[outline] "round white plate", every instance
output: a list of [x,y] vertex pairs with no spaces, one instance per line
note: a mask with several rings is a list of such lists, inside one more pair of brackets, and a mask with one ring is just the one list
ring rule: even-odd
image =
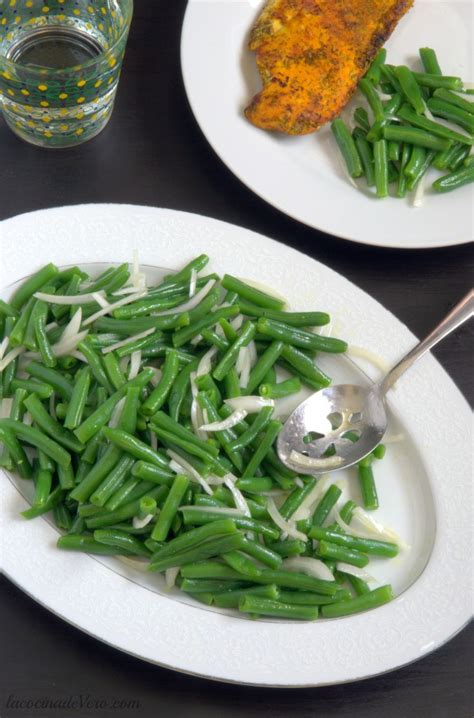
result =
[[[249,31],[264,4],[263,0],[189,0],[182,32],[181,59],[185,88],[194,114],[205,136],[217,154],[236,176],[253,191],[282,212],[312,227],[342,238],[372,245],[409,249],[447,246],[469,242],[473,238],[472,185],[444,195],[426,193],[423,207],[413,208],[411,198],[377,200],[361,188],[358,192],[348,181],[329,127],[306,137],[289,137],[263,131],[252,126],[243,116],[243,109],[261,86],[253,54],[247,48]],[[418,47],[428,46],[436,48],[444,73],[474,81],[472,43],[472,4],[467,0],[416,0],[415,5],[402,19],[386,45],[390,63],[407,63],[412,67],[419,66]],[[350,102],[349,109],[364,103],[360,97]],[[439,174],[434,171],[428,176],[427,188]]]
[[[412,547],[393,561],[371,562],[371,570],[381,582],[392,581],[397,598],[391,603],[371,612],[340,619],[313,622],[251,621],[230,612],[217,612],[176,593],[166,594],[159,577],[142,573],[116,559],[101,559],[57,550],[57,530],[44,518],[29,522],[19,517],[32,483],[0,476],[0,515],[2,523],[2,560],[5,573],[30,596],[70,623],[105,642],[145,660],[174,669],[219,680],[273,686],[321,685],[350,681],[384,672],[413,661],[442,644],[465,624],[471,615],[469,562],[472,507],[470,499],[470,410],[452,381],[431,356],[426,356],[411,370],[391,396],[390,434],[403,434],[403,440],[389,445],[387,456],[379,470],[380,520],[396,529]],[[6,286],[50,261],[60,264],[127,261],[137,247],[142,264],[176,268],[203,251],[211,255],[212,269],[262,281],[284,294],[295,309],[322,308],[332,313],[334,332],[354,345],[368,347],[385,361],[393,362],[416,341],[409,331],[382,306],[344,278],[301,253],[237,226],[182,212],[123,205],[86,205],[25,214],[0,224],[2,258],[0,286]],[[361,380],[361,374],[347,359],[326,356],[326,366],[337,379]],[[338,475],[345,491],[356,492],[353,480]]]

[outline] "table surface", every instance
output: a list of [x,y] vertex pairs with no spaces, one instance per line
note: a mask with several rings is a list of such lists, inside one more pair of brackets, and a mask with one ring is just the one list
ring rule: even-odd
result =
[[[110,125],[98,138],[77,149],[47,152],[28,145],[14,137],[0,118],[0,220],[28,211],[61,205],[94,202],[130,203],[175,208],[215,217],[256,230],[309,254],[350,279],[380,301],[420,337],[427,333],[472,285],[474,257],[470,246],[412,252],[372,248],[337,240],[292,221],[251,193],[225,168],[204,139],[192,115],[184,93],[179,64],[180,31],[186,0],[136,0],[134,17],[116,106]],[[56,618],[4,579],[0,583],[4,659],[1,677],[1,716],[98,716],[156,716],[230,717],[351,716],[401,718],[429,714],[431,718],[468,718],[473,715],[472,687],[472,625],[432,655],[390,674],[336,688],[277,690],[232,686],[198,679],[151,666],[105,646]],[[465,326],[434,352],[469,401],[473,399],[474,376],[472,371],[473,327]],[[61,711],[22,708],[19,702],[42,698],[64,702]]]

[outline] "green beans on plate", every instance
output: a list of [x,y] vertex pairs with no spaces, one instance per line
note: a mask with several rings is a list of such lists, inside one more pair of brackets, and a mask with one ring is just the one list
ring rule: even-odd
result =
[[[32,506],[22,513],[27,520],[51,512],[60,535],[59,549],[138,559],[156,575],[171,569],[177,587],[207,605],[239,611],[249,616],[272,616],[293,620],[313,620],[329,606],[334,611],[364,610],[387,599],[387,591],[372,596],[343,563],[363,567],[373,555],[388,561],[399,552],[396,544],[350,535],[348,526],[356,508],[334,483],[322,489],[318,479],[288,470],[279,460],[275,447],[282,425],[280,403],[306,386],[318,390],[332,381],[315,363],[316,353],[343,354],[348,346],[341,338],[322,336],[313,329],[331,321],[326,311],[290,311],[284,299],[274,290],[231,275],[198,276],[209,259],[204,253],[153,287],[142,287],[140,300],[133,299],[134,273],[125,265],[111,267],[95,279],[78,268],[64,273],[52,264],[37,273],[10,300],[0,302],[2,359],[0,381],[3,393],[0,426],[0,466],[34,483]],[[401,100],[398,96],[389,109],[374,99],[385,53],[381,53],[366,90],[385,132]],[[378,172],[370,144],[361,128],[346,146],[368,174]],[[91,291],[101,291],[111,308],[94,320],[98,302],[89,301]],[[347,531],[333,525],[329,517],[336,514],[341,500],[340,514]],[[424,165],[413,160],[408,170]],[[113,307],[118,295],[122,306]],[[130,300],[124,303],[130,285]],[[405,144],[397,152],[403,157]]]

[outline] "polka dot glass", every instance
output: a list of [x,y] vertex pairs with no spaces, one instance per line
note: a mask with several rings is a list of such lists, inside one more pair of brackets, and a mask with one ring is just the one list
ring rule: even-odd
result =
[[[89,140],[102,130],[111,116],[133,10],[133,0],[23,0],[0,0],[0,105],[6,122],[17,135],[28,142],[45,147],[58,148],[74,146]],[[66,67],[57,66],[45,66],[26,61],[27,54],[16,58],[14,49],[32,42],[50,32],[65,36],[77,34],[89,41],[96,51],[77,64]]]

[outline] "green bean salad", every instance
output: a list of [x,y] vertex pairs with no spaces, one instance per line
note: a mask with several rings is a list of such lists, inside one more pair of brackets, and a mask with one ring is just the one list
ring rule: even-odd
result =
[[447,173],[432,182],[431,188],[434,193],[445,193],[474,181],[474,159],[471,149],[474,143],[474,102],[470,97],[474,91],[466,88],[461,78],[443,75],[434,49],[421,47],[419,53],[424,72],[416,72],[404,65],[396,66],[386,63],[386,50],[382,48],[364,77],[357,87],[365,98],[369,111],[361,106],[354,110],[352,132],[341,118],[336,119],[331,127],[351,179],[364,178],[369,188],[375,188],[374,196],[380,198],[388,197],[390,185],[393,185],[392,197],[404,198],[408,192],[414,191],[414,206],[420,206],[424,191],[424,178],[430,167]]
[[378,585],[366,569],[371,555],[392,559],[403,545],[395,534],[370,517],[379,504],[373,468],[386,452],[382,444],[354,470],[354,481],[359,482],[363,506],[342,499],[341,488],[327,475],[317,477],[291,471],[279,460],[274,444],[282,427],[276,411],[279,399],[298,393],[303,385],[316,391],[330,384],[330,378],[314,363],[318,352],[345,353],[347,344],[318,330],[331,321],[327,312],[287,312],[284,300],[226,273],[223,278],[205,270],[209,258],[202,254],[179,271],[164,277],[157,286],[149,286],[138,262],[111,267],[94,279],[78,267],[61,270],[51,263],[27,279],[7,302],[0,300],[0,466],[35,485],[32,505],[22,513],[27,520],[50,512],[61,534],[57,544],[60,549],[124,557],[149,571],[164,574],[168,589],[174,586],[206,605],[234,609],[249,615],[309,620],[344,616],[381,605],[392,599],[391,585]]

